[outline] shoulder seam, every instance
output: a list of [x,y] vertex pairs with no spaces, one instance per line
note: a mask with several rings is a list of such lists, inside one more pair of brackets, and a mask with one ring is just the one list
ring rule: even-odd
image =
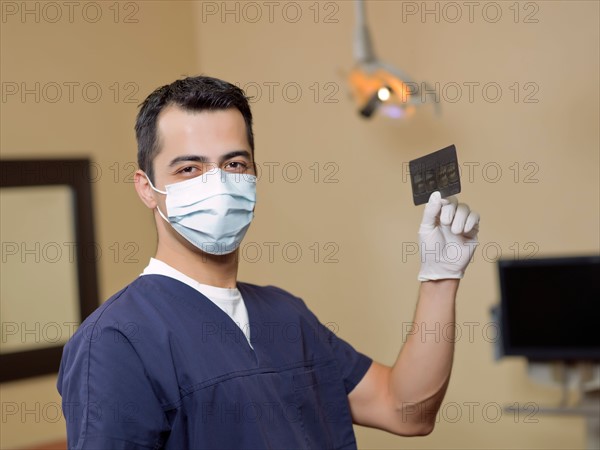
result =
[[[83,435],[86,436],[88,431],[88,426],[89,422],[88,418],[89,412],[89,385],[90,371],[91,357],[90,359],[92,339],[89,339],[87,347],[88,347],[87,354],[87,363],[85,379],[86,391],[86,405],[84,405],[86,411],[83,420],[85,420],[85,426],[83,430]],[[92,327],[92,336],[98,322],[102,316],[111,305],[107,305],[107,307],[99,313],[98,319],[93,322]],[[122,296],[126,292],[130,285],[121,290],[114,298],[113,302]],[[85,330],[83,332],[84,337],[85,339]]]

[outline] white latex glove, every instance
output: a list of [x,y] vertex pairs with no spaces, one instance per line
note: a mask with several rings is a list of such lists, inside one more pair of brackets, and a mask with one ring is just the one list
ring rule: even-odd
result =
[[419,234],[421,261],[421,267],[418,277],[419,281],[462,278],[478,244],[477,236],[479,229],[479,214],[469,209],[468,204],[458,203],[455,197],[450,197],[443,199],[438,191],[432,193],[425,208]]

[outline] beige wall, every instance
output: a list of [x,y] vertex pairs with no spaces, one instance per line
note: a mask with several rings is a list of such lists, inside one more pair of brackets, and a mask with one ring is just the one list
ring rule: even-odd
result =
[[[421,108],[413,119],[399,123],[379,118],[361,121],[348,95],[343,75],[352,65],[353,3],[345,2],[279,2],[270,21],[268,5],[257,1],[263,17],[253,24],[256,10],[239,2],[239,21],[233,13],[221,18],[222,2],[136,2],[138,23],[114,23],[110,3],[101,4],[107,20],[92,24],[81,18],[52,24],[8,19],[2,26],[2,82],[99,82],[104,97],[95,104],[79,98],[55,103],[9,98],[2,103],[2,157],[90,156],[103,171],[94,188],[97,239],[104,252],[99,261],[101,298],[106,298],[138,274],[155,247],[150,215],[139,205],[131,185],[123,181],[136,154],[132,129],[137,103],[114,102],[109,87],[118,82],[123,95],[126,82],[136,83],[138,103],[153,88],[184,74],[205,73],[239,83],[255,96],[260,85],[263,94],[254,104],[257,159],[262,168],[256,219],[242,249],[241,279],[261,284],[276,284],[304,298],[317,315],[358,348],[383,363],[392,363],[403,341],[403,325],[411,320],[417,288],[418,257],[403,251],[415,241],[422,208],[414,207],[404,170],[409,160],[454,142],[463,166],[463,200],[482,213],[481,245],[461,287],[457,320],[465,332],[457,345],[454,372],[438,427],[429,438],[406,439],[359,427],[357,434],[360,448],[574,448],[583,446],[583,419],[534,415],[535,424],[505,413],[495,422],[496,405],[533,402],[543,406],[558,402],[559,390],[534,384],[527,378],[523,360],[493,361],[493,347],[483,333],[490,307],[498,301],[494,248],[509,258],[518,247],[522,256],[537,248],[538,256],[599,252],[599,237],[598,3],[554,1],[520,3],[519,23],[515,23],[511,2],[499,2],[502,18],[490,24],[494,9],[475,9],[472,24],[462,1],[463,19],[449,24],[452,12],[439,2],[441,20],[401,15],[412,2],[368,1],[368,12],[377,51],[382,58],[420,79],[451,89],[449,83],[480,83],[470,103],[465,86],[462,99],[453,104],[441,99],[442,115],[436,118],[430,105]],[[63,423],[37,423],[28,415],[26,423],[2,423],[2,446],[15,446],[62,436]],[[53,376],[2,386],[2,402],[58,402]],[[487,83],[498,83],[503,94],[495,104],[484,100],[481,87]],[[126,263],[125,244],[134,243],[138,262]],[[524,103],[524,96],[534,91],[524,83],[534,83],[536,103]],[[108,248],[116,242],[122,249],[118,257]],[[476,322],[472,339],[466,334],[470,322]],[[523,23],[529,12],[538,23]],[[513,98],[515,82],[519,87],[519,100]],[[294,103],[295,87],[303,93]],[[298,247],[303,255],[294,263]],[[303,16],[291,23],[298,10]]]
[[[39,10],[39,16],[27,15],[22,19],[22,2],[3,2],[1,79],[4,93],[15,83],[36,91],[35,83],[39,83],[39,100],[32,93],[21,99],[21,93],[6,96],[1,105],[1,158],[30,158],[89,157],[94,163],[93,187],[96,239],[102,253],[98,260],[100,298],[106,299],[138,274],[154,250],[155,240],[151,216],[138,200],[132,185],[127,182],[137,156],[133,126],[137,106],[151,90],[176,78],[196,71],[199,59],[195,42],[192,2],[123,2],[114,7],[114,2],[74,2],[71,18],[68,6],[60,2],[62,18],[52,24],[57,11],[48,6],[51,2],[27,2],[26,7],[31,11]],[[0,448],[13,448],[63,438],[65,434],[64,420],[55,420],[55,407],[60,404],[55,375],[37,379],[3,384],[1,390],[4,411],[11,411],[1,421]],[[62,96],[57,99],[52,82],[61,86]],[[15,3],[19,11],[15,15],[7,14]],[[12,414],[14,404],[18,407],[17,414]],[[68,86],[73,86],[71,100]],[[101,15],[95,23],[98,10]]]

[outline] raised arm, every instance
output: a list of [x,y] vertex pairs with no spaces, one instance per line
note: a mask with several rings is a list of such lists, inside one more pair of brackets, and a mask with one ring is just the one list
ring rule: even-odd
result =
[[477,244],[479,214],[470,211],[467,205],[458,203],[454,198],[444,199],[436,192],[431,197],[425,209],[419,233],[422,266],[418,277],[421,282],[415,315],[413,321],[413,330],[423,331],[409,334],[394,365],[390,367],[374,362],[365,376],[348,396],[354,421],[358,424],[382,429],[400,435],[411,436],[428,434],[433,430],[436,415],[448,386],[452,365],[454,349],[455,302],[458,286]]

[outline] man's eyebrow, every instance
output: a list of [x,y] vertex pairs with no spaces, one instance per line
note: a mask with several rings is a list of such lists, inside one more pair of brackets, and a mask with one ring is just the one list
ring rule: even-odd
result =
[[[183,155],[177,157],[170,161],[169,166],[172,167],[179,163],[184,162],[197,162],[206,164],[210,162],[206,156],[198,155]],[[251,160],[251,155],[248,151],[244,150],[234,150],[220,157],[220,164],[232,158],[240,156],[244,157]]]
[[194,162],[207,163],[209,162],[208,158],[204,156],[194,155],[182,155],[184,156],[179,156],[170,161],[169,166],[172,167],[177,164],[181,162],[185,162],[190,161]]
[[220,158],[221,163],[229,159],[234,158],[240,156],[247,158],[249,160],[251,160],[251,155],[248,151],[244,150],[236,150],[227,153]]

